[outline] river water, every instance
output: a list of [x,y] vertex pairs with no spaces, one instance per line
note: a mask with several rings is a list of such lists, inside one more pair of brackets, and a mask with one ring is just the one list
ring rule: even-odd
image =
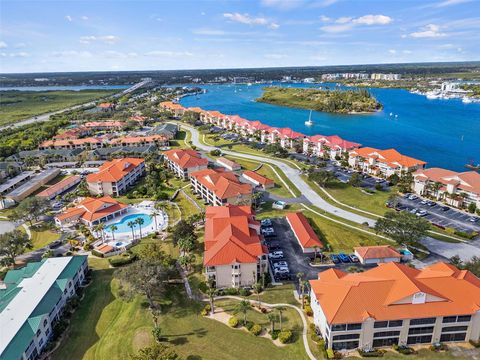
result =
[[[480,104],[464,104],[459,100],[428,100],[425,96],[413,94],[405,90],[371,88],[370,91],[385,108],[381,111],[373,114],[351,115],[344,115],[316,112],[312,113],[313,126],[308,127],[303,124],[309,117],[309,110],[291,108],[255,102],[262,92],[262,88],[267,85],[255,84],[250,86],[244,85],[205,85],[200,86],[208,91],[203,95],[183,97],[180,102],[185,106],[198,106],[207,110],[217,110],[226,114],[237,114],[249,120],[259,120],[271,126],[288,127],[308,135],[318,134],[329,135],[337,134],[345,139],[381,149],[393,147],[402,153],[428,162],[427,167],[442,167],[457,171],[465,171],[465,164],[472,162],[480,163]],[[280,84],[284,86],[305,87],[333,86],[332,84]]]

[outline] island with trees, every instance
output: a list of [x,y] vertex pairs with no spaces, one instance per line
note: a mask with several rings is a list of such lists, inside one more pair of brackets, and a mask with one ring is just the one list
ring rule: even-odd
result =
[[331,113],[353,114],[362,113],[371,113],[382,109],[383,106],[365,89],[341,91],[339,90],[332,90],[297,88],[275,87],[265,87],[262,95],[257,101],[271,104],[291,107],[302,108]]

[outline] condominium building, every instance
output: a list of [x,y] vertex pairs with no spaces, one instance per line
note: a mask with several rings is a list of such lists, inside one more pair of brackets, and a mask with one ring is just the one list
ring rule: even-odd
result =
[[361,273],[347,273],[337,269],[330,269],[319,274],[318,279],[310,281],[311,289],[311,304],[314,315],[314,322],[329,348],[338,350],[359,348],[368,349],[384,346],[426,344],[442,342],[462,342],[472,340],[478,341],[480,336],[480,279],[468,271],[459,269],[446,263],[437,263],[420,270],[394,262],[388,262]]
[[237,163],[233,161],[223,157],[221,157],[216,160],[216,161],[219,165],[231,171],[237,171],[241,169],[241,166]]
[[128,205],[121,203],[109,196],[105,196],[100,198],[94,198],[90,197],[86,198],[75,206],[68,208],[62,213],[58,215],[54,218],[56,225],[61,227],[74,225],[81,223],[89,227],[105,222],[125,214],[128,210]]
[[461,173],[439,168],[417,170],[413,175],[414,179],[414,191],[419,195],[428,195],[434,197],[438,200],[443,200],[450,205],[457,207],[462,207],[467,206],[472,203],[476,205],[476,208],[480,209],[480,174],[474,171],[461,172]]
[[172,112],[174,117],[178,118],[184,115],[185,109],[182,105],[169,101],[165,101],[167,102],[161,102],[160,104],[160,108],[164,110]]
[[266,177],[257,173],[257,172],[249,170],[245,170],[242,175],[243,178],[256,186],[259,186],[265,190],[266,189],[272,188],[275,186],[275,182],[273,180]]
[[52,335],[54,327],[61,317],[65,305],[70,298],[76,294],[77,290],[84,282],[88,269],[87,256],[74,256],[72,257],[60,257],[44,259],[39,262],[31,262],[19,269],[9,270],[0,286],[0,359],[11,360],[9,359],[32,360],[37,359]]
[[336,135],[329,136],[319,135],[313,135],[315,136],[305,137],[303,144],[303,153],[309,155],[321,157],[325,156],[331,159],[334,159],[340,156],[344,153],[359,148],[361,144],[345,140],[340,137]]
[[200,153],[194,150],[186,149],[172,149],[164,152],[164,157],[168,168],[178,177],[187,180],[192,172],[198,171],[202,170],[207,169],[208,163],[208,159],[202,158]]
[[226,205],[228,206],[206,207],[206,214],[204,250],[204,265],[207,278],[213,280],[217,288],[223,288],[251,286],[256,283],[262,274],[268,272],[268,249],[261,243],[260,224],[255,218],[253,211],[250,206],[240,206]]
[[232,172],[220,170],[207,169],[190,173],[190,179],[192,191],[200,197],[207,203],[214,206],[221,206],[226,204],[243,205],[250,205],[252,201],[252,194],[253,190],[251,185],[240,182],[238,176]]
[[50,149],[93,149],[105,146],[105,145],[102,139],[93,137],[87,137],[89,138],[73,139],[53,140],[49,140],[45,141],[39,145],[39,150]]
[[50,200],[70,189],[76,185],[81,182],[81,176],[77,175],[73,175],[68,177],[49,187],[36,195],[36,197],[43,198]]
[[142,176],[145,174],[145,163],[144,159],[138,158],[121,158],[106,162],[100,166],[98,172],[87,175],[86,180],[89,190],[92,195],[109,195],[118,196],[126,191],[131,186]]
[[322,242],[317,235],[309,223],[308,219],[300,212],[290,213],[286,214],[286,219],[292,230],[301,248],[303,253],[308,254],[314,253],[323,248],[324,246]]
[[350,151],[348,163],[353,168],[369,174],[388,177],[394,174],[401,176],[406,173],[414,171],[419,169],[423,169],[427,162],[400,154],[396,149],[381,150],[369,147],[366,147]]

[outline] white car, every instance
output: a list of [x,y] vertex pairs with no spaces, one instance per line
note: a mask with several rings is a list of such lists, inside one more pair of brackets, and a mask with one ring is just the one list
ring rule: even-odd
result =
[[423,205],[427,205],[428,204],[428,200],[422,200],[420,203]]
[[428,215],[428,212],[425,210],[421,210],[417,212],[416,215],[420,217],[422,217]]
[[414,200],[418,199],[418,196],[414,194],[411,195],[407,198],[410,200]]
[[283,251],[275,251],[275,252],[268,254],[269,258],[274,259],[280,259],[284,257]]
[[282,268],[278,268],[274,269],[274,274],[287,274],[289,273],[289,269],[284,267]]
[[417,213],[417,209],[416,208],[412,208],[414,209],[409,210],[410,213],[415,214]]
[[274,269],[275,268],[288,267],[288,265],[286,261],[279,261],[273,264]]

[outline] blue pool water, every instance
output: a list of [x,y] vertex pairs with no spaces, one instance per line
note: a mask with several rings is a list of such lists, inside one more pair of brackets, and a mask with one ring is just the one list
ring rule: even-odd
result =
[[[259,120],[271,126],[288,127],[308,135],[318,134],[329,135],[337,134],[346,139],[377,148],[388,148],[393,147],[405,154],[428,162],[427,167],[442,167],[458,171],[465,171],[464,165],[472,161],[480,164],[480,104],[464,104],[459,100],[428,100],[425,96],[413,94],[405,90],[397,89],[368,89],[384,106],[384,110],[373,114],[359,115],[344,115],[315,112],[311,113],[314,126],[308,127],[303,124],[309,117],[309,110],[290,108],[256,102],[253,100],[260,96],[265,85],[257,84],[251,86],[243,85],[205,85],[200,87],[207,89],[207,93],[197,96],[183,97],[180,102],[185,106],[198,106],[208,110],[217,110],[227,114],[237,114],[249,120]],[[283,84],[283,86],[306,87],[317,87],[321,84]]]
[[[131,232],[131,228],[127,225],[131,221],[135,222],[138,218],[142,218],[144,220],[144,224],[142,225],[142,229],[143,228],[151,224],[153,220],[151,219],[149,215],[141,213],[142,214],[134,214],[128,215],[122,218],[119,222],[113,224],[119,228],[114,232],[116,233],[120,233]],[[138,224],[136,224],[134,228],[134,230],[138,230]],[[111,231],[107,226],[107,231],[111,233]]]

